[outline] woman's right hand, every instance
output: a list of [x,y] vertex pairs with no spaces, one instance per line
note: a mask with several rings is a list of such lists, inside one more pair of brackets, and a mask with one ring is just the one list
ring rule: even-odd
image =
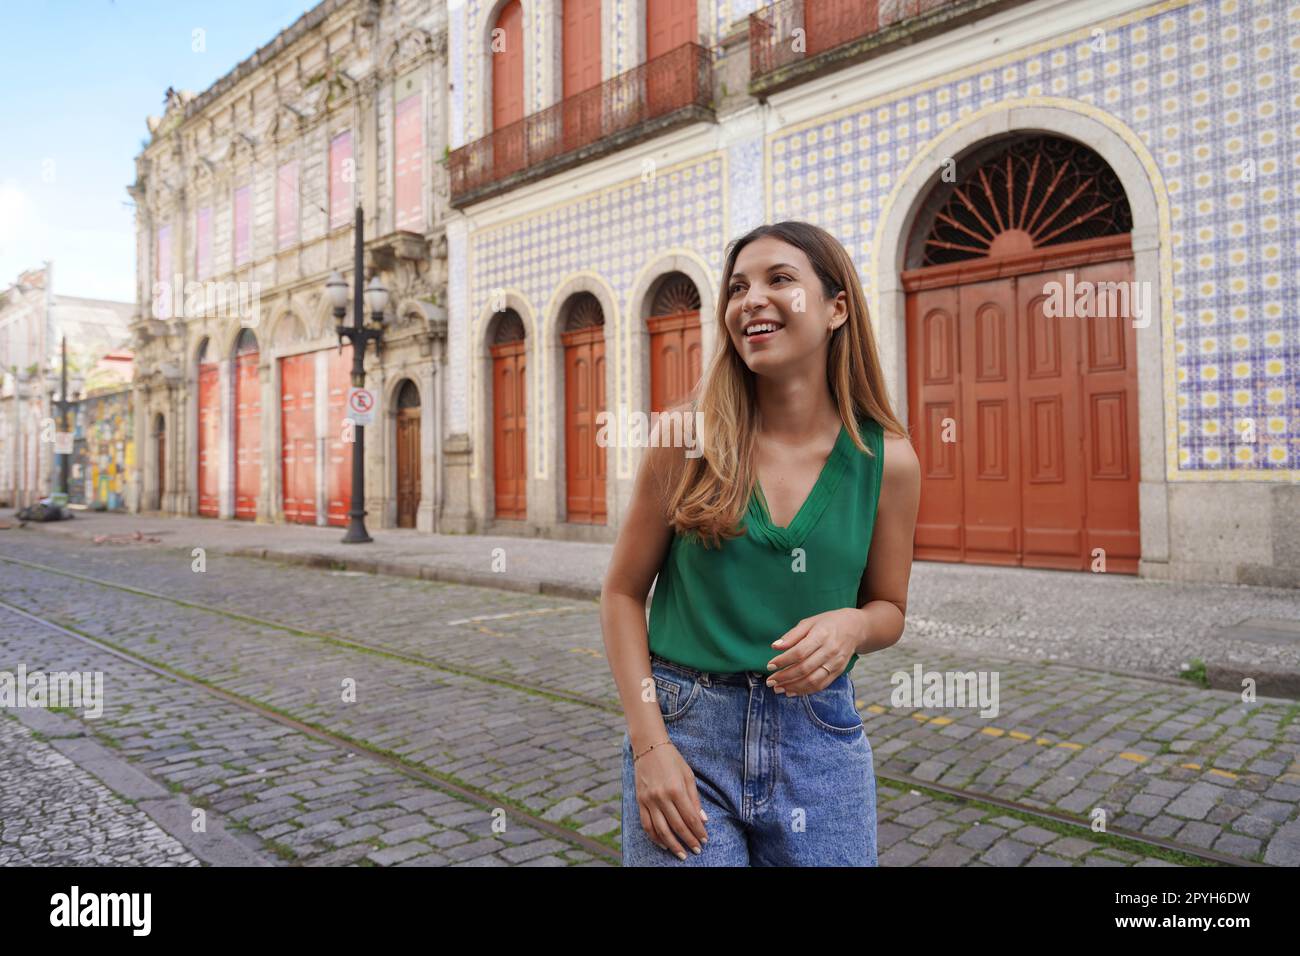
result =
[[655,747],[635,762],[636,794],[642,826],[650,841],[684,860],[686,856],[683,844],[690,847],[697,854],[701,852],[701,844],[707,842],[707,832],[703,823],[708,819],[701,806],[693,772],[676,748],[669,743]]

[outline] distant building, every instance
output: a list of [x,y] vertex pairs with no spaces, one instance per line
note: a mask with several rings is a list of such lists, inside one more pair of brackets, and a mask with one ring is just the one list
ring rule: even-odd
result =
[[[69,362],[69,398],[76,400],[76,384],[81,383],[81,392],[129,387],[133,376],[130,344],[130,320],[137,307],[131,303],[55,294],[53,266],[47,262],[42,268],[25,272],[0,295],[0,505],[22,507],[54,491],[54,430],[59,428],[55,403],[60,391],[60,344],[66,336]],[[130,449],[124,447],[115,452],[114,464],[124,468]],[[70,470],[70,492],[76,501],[78,476],[75,464]],[[75,407],[69,410],[69,425],[82,416]],[[127,489],[122,486],[122,504],[126,503]]]

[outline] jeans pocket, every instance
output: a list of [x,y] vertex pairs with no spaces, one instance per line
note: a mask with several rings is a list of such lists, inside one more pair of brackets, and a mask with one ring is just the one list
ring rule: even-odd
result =
[[661,665],[656,662],[652,664],[652,673],[656,688],[656,697],[659,703],[661,715],[665,721],[677,720],[686,713],[699,695],[699,682],[683,671]]
[[840,734],[853,734],[863,731],[862,718],[855,708],[854,691],[847,675],[842,675],[829,686],[818,692],[802,695],[805,709],[814,724],[825,730]]

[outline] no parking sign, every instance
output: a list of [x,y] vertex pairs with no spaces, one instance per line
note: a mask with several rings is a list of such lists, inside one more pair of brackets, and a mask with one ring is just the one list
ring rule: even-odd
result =
[[358,426],[372,425],[373,421],[376,402],[376,396],[373,390],[364,388],[350,387],[348,395],[347,416]]

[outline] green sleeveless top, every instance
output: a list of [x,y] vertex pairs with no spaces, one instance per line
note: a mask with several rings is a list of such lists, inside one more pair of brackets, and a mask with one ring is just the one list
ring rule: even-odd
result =
[[[649,651],[670,661],[708,672],[725,673],[756,671],[767,675],[767,663],[780,652],[770,644],[804,618],[833,609],[858,606],[857,593],[866,566],[879,497],[883,459],[883,428],[865,415],[859,419],[862,438],[874,457],[859,452],[844,426],[806,501],[786,528],[773,525],[758,481],[749,502],[743,536],[722,541],[722,548],[708,549],[693,537],[675,533],[655,586],[648,626]],[[843,672],[851,670],[859,655],[853,654]]]

